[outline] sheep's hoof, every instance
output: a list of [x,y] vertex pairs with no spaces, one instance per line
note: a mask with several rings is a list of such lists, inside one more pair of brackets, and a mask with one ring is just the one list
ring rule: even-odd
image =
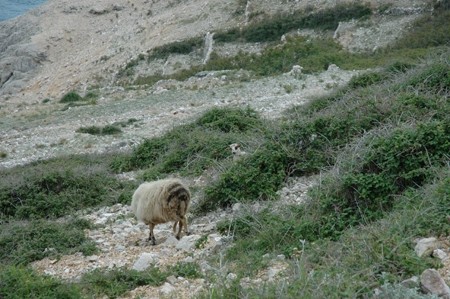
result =
[[186,234],[187,236],[191,235],[191,232],[188,232],[187,230]]
[[181,239],[180,235],[177,235],[175,236],[177,240],[180,240]]

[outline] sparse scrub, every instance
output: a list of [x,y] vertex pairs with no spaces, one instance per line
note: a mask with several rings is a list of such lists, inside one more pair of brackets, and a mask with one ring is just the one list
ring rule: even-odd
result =
[[85,127],[81,127],[75,131],[78,133],[84,133],[94,135],[113,135],[121,133],[122,131],[120,128],[114,125],[106,125],[103,127],[93,126]]
[[385,79],[383,75],[384,74],[382,74],[378,72],[370,72],[372,73],[368,73],[357,76],[352,78],[348,84],[350,88],[366,87],[373,84],[383,81]]
[[311,13],[303,11],[298,11],[291,14],[282,14],[276,15],[269,19],[262,22],[252,24],[246,27],[241,31],[235,28],[229,30],[225,32],[220,32],[215,35],[215,39],[219,42],[230,42],[238,40],[249,42],[262,42],[279,40],[282,35],[290,31],[302,28],[310,28],[326,30],[335,30],[339,22],[348,20],[361,18],[369,15],[372,13],[370,8],[361,4],[339,4],[334,7]]
[[204,277],[202,276],[200,267],[197,263],[193,262],[178,262],[178,263],[170,267],[165,271],[169,274],[173,275],[177,277],[182,277],[192,279],[194,279]]
[[62,298],[71,298],[76,299],[81,297],[80,289],[73,285],[62,282],[50,276],[43,276],[36,273],[31,268],[11,266],[0,267],[0,297],[4,299],[11,299],[30,298],[30,296],[37,299]]
[[414,29],[405,34],[398,42],[390,47],[394,49],[419,48],[424,48],[440,46],[448,46],[450,42],[450,26],[448,26],[448,21],[450,17],[450,10],[448,5],[448,1],[438,1],[443,4],[442,6],[434,10],[433,14],[428,14],[420,18],[411,25]]
[[76,102],[83,101],[83,99],[79,94],[74,91],[71,91],[66,94],[61,98],[60,103],[72,103]]
[[203,46],[203,37],[196,37],[188,39],[182,41],[178,41],[171,43],[152,49],[150,53],[147,58],[150,61],[156,59],[166,59],[171,54],[188,54]]
[[109,298],[116,298],[122,295],[128,291],[132,290],[139,286],[149,285],[154,286],[159,286],[165,281],[168,276],[165,272],[160,271],[156,266],[141,272],[135,270],[131,270],[116,268],[110,270],[102,269],[97,269],[84,275],[81,280],[81,284],[86,294],[95,294],[96,297],[106,296]]

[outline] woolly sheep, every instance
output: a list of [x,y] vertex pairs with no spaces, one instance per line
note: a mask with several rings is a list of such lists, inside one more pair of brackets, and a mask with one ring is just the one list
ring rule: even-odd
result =
[[190,191],[177,179],[165,179],[156,181],[143,183],[137,188],[132,197],[131,209],[138,220],[143,222],[149,226],[150,230],[149,237],[149,241],[151,241],[152,245],[156,245],[156,240],[153,231],[154,227],[158,224],[174,221],[173,230],[175,234],[177,224],[179,224],[178,232],[175,237],[180,240],[182,228],[184,227],[186,234],[189,234],[187,223],[186,214],[190,204]]

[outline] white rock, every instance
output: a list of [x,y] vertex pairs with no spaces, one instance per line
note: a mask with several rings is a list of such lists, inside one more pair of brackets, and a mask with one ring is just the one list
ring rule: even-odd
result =
[[166,240],[164,243],[164,245],[169,246],[174,246],[178,244],[180,242],[174,237],[176,236],[170,235]]
[[433,257],[437,257],[438,258],[442,261],[446,260],[447,258],[448,260],[448,256],[447,253],[440,249],[435,249],[433,252]]
[[229,273],[226,277],[226,278],[228,281],[232,281],[237,279],[237,275],[233,273]]
[[435,237],[431,237],[429,238],[425,238],[418,240],[414,250],[419,257],[424,257],[422,256],[430,255],[433,251],[439,247],[439,242]]
[[177,283],[177,278],[174,276],[172,275],[167,278],[167,282],[168,282],[173,285]]
[[175,291],[175,287],[173,287],[170,283],[166,282],[160,289],[160,293],[167,296],[168,295],[174,291]]
[[419,282],[419,278],[416,276],[414,276],[401,282],[401,285],[405,287],[410,289],[417,288],[420,286]]
[[202,236],[199,235],[192,235],[188,236],[184,236],[176,245],[176,249],[185,251],[189,251],[195,248],[196,241]]
[[151,265],[156,263],[158,261],[159,257],[158,255],[154,253],[149,253],[145,252],[140,255],[140,256],[136,261],[133,266],[132,269],[139,271],[142,271],[146,269]]
[[277,274],[281,272],[282,270],[278,268],[272,268],[268,269],[268,274],[267,272],[268,278],[269,281],[273,281],[277,275]]
[[115,246],[115,250],[118,252],[122,252],[125,251],[125,246],[120,244],[119,244]]
[[98,256],[96,255],[91,255],[93,256],[88,256],[87,259],[89,262],[94,262],[98,260]]

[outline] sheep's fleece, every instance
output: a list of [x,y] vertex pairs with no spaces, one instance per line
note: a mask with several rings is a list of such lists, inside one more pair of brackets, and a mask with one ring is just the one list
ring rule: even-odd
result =
[[154,227],[158,224],[174,221],[174,232],[178,223],[179,225],[179,230],[176,236],[180,240],[183,225],[187,234],[189,234],[187,226],[186,214],[190,203],[190,193],[187,187],[185,187],[179,179],[166,179],[150,182],[146,182],[140,185],[134,193],[132,199],[131,208],[137,219],[149,225],[150,230],[149,239],[154,246],[156,242],[153,232]]

